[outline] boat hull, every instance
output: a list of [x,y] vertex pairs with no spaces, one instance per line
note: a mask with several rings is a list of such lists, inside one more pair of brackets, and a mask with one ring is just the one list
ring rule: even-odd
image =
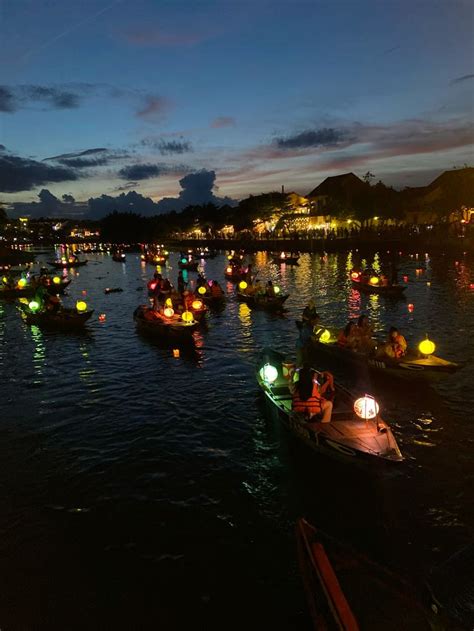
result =
[[57,269],[66,269],[80,267],[85,265],[89,262],[86,260],[82,261],[69,262],[63,263],[59,261],[51,261],[47,263]]
[[283,295],[274,297],[260,296],[255,296],[244,294],[241,292],[237,292],[237,296],[238,300],[247,303],[250,307],[262,309],[275,311],[283,309],[284,304],[289,296],[287,295]]
[[402,297],[407,286],[399,285],[393,285],[385,286],[371,285],[368,283],[362,283],[351,278],[352,287],[364,293],[371,294],[376,294],[394,297]]
[[93,310],[82,313],[79,313],[72,309],[64,309],[55,314],[46,312],[38,313],[23,312],[26,323],[30,325],[36,325],[40,327],[65,330],[66,329],[79,329],[84,327],[86,323],[91,317],[93,313]]
[[165,322],[159,319],[153,320],[148,320],[144,317],[144,313],[148,308],[142,305],[138,307],[134,312],[133,317],[137,326],[137,329],[145,333],[162,337],[181,339],[191,338],[193,333],[200,324],[197,322],[190,323],[178,322]]

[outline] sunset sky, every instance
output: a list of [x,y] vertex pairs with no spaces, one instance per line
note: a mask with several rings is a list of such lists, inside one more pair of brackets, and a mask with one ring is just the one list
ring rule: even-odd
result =
[[397,187],[424,185],[445,169],[473,163],[474,75],[474,4],[469,0],[253,0],[191,0],[0,0],[0,202],[33,201],[44,187],[59,197],[70,193],[77,201],[133,190],[157,200],[178,195],[182,176],[204,169],[216,172],[216,195],[238,198],[282,188],[306,194],[327,176],[352,171],[361,176],[369,169],[377,178]]

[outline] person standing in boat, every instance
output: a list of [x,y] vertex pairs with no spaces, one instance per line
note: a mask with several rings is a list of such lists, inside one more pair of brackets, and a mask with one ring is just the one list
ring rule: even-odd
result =
[[331,401],[323,396],[327,391],[334,392],[334,382],[332,374],[328,372],[324,372],[319,374],[306,364],[302,368],[296,371],[289,389],[293,395],[292,406],[293,411],[303,414],[307,417],[310,423],[317,416],[322,415],[321,422],[326,423],[331,421],[333,405]]

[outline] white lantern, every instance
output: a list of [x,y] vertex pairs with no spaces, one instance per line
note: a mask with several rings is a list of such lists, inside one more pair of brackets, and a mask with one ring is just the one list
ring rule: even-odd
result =
[[266,383],[270,385],[276,380],[278,376],[278,372],[277,368],[272,365],[267,363],[260,370],[260,376],[262,380]]
[[369,420],[377,417],[379,410],[379,406],[375,399],[368,395],[363,396],[355,401],[354,406],[354,412],[361,418],[365,420]]

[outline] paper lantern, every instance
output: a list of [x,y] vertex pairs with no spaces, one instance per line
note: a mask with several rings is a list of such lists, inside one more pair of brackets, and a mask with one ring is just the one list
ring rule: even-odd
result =
[[179,358],[180,356],[180,352],[179,348],[175,348],[174,350],[173,348],[173,357],[175,358]]
[[102,313],[100,315],[99,313],[98,320],[101,322],[105,322],[106,318],[106,314]]
[[87,303],[84,301],[77,301],[76,304],[76,310],[80,313],[85,312],[87,309]]
[[18,287],[20,288],[24,288],[26,286],[27,282],[25,278],[20,278],[18,282]]
[[245,281],[240,281],[239,286],[239,287],[241,290],[245,290],[248,286],[247,282]]
[[280,256],[281,259],[285,259],[286,257],[285,253],[283,251]]
[[357,280],[359,277],[359,273],[355,271],[354,270],[351,274],[351,278],[354,280]]
[[232,255],[228,255],[227,257],[229,261],[230,260],[233,258]]
[[173,305],[172,299],[168,297],[169,298],[166,298],[165,302],[165,306],[167,307],[171,307],[172,309]]
[[274,286],[273,289],[275,294],[276,294],[280,293],[280,288],[278,286]]
[[226,269],[226,273],[228,274],[232,274],[232,267],[230,266],[229,265]]
[[414,304],[410,303],[408,305],[408,310],[410,313],[414,311]]
[[192,312],[186,310],[186,311],[183,312],[181,316],[183,321],[187,323],[192,323],[194,318]]
[[181,261],[182,264],[186,264],[187,263],[187,259],[186,258],[182,258]]
[[39,303],[35,300],[32,300],[28,305],[30,310],[34,313],[40,308],[40,307]]
[[421,353],[426,356],[433,354],[436,348],[435,344],[428,337],[420,343],[418,347],[418,348],[420,352]]
[[7,277],[4,276],[2,279],[3,283],[7,283],[8,281]]
[[379,278],[376,276],[372,276],[369,281],[371,285],[377,285],[379,282]]
[[200,295],[204,295],[206,292],[206,288],[203,286],[202,286],[198,288],[198,292]]
[[60,284],[61,282],[61,278],[57,276],[53,277],[53,283],[56,284]]
[[360,398],[355,401],[354,406],[354,412],[361,418],[365,420],[369,420],[374,418],[378,415],[379,411],[379,406],[375,399],[370,396],[366,395]]
[[403,280],[406,284],[408,281],[408,276],[406,275],[403,276]]
[[169,307],[167,307],[164,309],[164,313],[165,317],[170,318],[174,315],[174,311],[173,308]]
[[319,337],[319,341],[323,343],[327,343],[329,342],[331,338],[331,334],[329,330],[325,329],[324,329],[320,335]]
[[194,300],[192,303],[192,308],[195,310],[200,310],[203,308],[203,304],[201,300]]
[[260,376],[263,381],[268,384],[272,384],[276,380],[278,376],[278,372],[277,368],[272,365],[267,363],[260,370]]

